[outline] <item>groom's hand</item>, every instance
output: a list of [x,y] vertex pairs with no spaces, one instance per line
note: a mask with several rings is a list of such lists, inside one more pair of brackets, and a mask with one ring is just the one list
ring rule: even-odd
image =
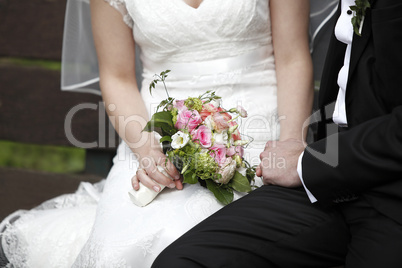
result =
[[261,162],[256,171],[256,175],[260,177],[262,176],[264,184],[269,185],[276,185],[286,187],[296,187],[303,186],[297,172],[297,165],[299,156],[303,152],[305,147],[302,141],[294,139],[289,139],[284,141],[268,141],[263,152],[260,155]]

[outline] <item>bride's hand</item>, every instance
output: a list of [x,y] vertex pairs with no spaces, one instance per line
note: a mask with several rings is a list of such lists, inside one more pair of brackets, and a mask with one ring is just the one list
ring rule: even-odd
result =
[[[132,179],[132,185],[135,190],[139,190],[139,182],[141,182],[144,186],[157,192],[161,191],[161,187],[158,184],[164,185],[170,188],[176,188],[181,190],[183,187],[180,174],[175,167],[166,157],[160,149],[150,149],[145,149],[143,153],[139,153],[139,167],[136,173]],[[158,170],[158,166],[162,167],[171,178],[168,177]]]

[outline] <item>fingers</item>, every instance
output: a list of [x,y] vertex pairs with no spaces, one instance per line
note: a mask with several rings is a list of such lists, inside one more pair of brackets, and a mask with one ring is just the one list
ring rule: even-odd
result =
[[264,149],[265,150],[266,150],[271,147],[271,148],[274,147],[274,141],[268,141],[265,146]]
[[[139,191],[140,186],[139,182],[141,181],[142,184],[148,188],[153,190],[156,192],[160,192],[161,190],[161,186],[156,183],[154,179],[153,179],[148,175],[144,169],[138,169],[137,174],[133,176],[131,180],[133,189],[137,191],[138,189]],[[168,183],[167,187],[172,188],[176,188],[180,190],[184,189],[183,188],[183,184],[181,180],[175,180],[173,181],[169,178],[168,178],[161,173],[165,178],[167,178]],[[159,183],[163,185],[165,184]]]
[[161,189],[158,183],[162,185],[166,186],[170,188],[175,188],[175,183],[170,178],[166,176],[161,172],[160,172],[156,166],[154,166],[146,169],[146,173],[142,176],[139,177],[140,181],[147,187],[152,189],[158,193]]
[[[269,185],[271,184],[269,178],[266,176],[264,176],[263,168],[265,167],[261,166],[261,165],[256,168],[256,176],[261,177],[264,185]],[[266,171],[265,172],[266,174]]]
[[173,180],[180,180],[180,174],[177,170],[176,168],[170,160],[165,157],[160,157],[157,162],[159,166],[163,167],[165,171],[169,174],[169,176],[173,178]]
[[265,145],[264,150],[267,150],[269,147],[269,143],[268,141]]
[[[155,191],[155,192],[159,192],[161,191],[161,187],[154,181],[149,177],[145,169],[139,169],[138,170],[135,177],[139,181],[146,187]],[[139,190],[139,187],[138,188]]]
[[[141,176],[143,179],[143,181],[147,181],[143,178],[147,178],[147,174],[145,170],[141,168],[138,168],[136,175],[133,176],[131,180],[132,186],[134,190],[139,190],[140,186],[139,184]],[[148,184],[147,188],[151,188],[154,186],[158,186],[160,188],[156,183],[152,184]],[[161,190],[157,188],[153,188],[155,190],[158,190],[158,192]]]
[[158,151],[159,152],[152,151],[150,154],[140,159],[140,167],[137,171],[136,175],[132,179],[132,185],[135,190],[138,190],[140,187],[139,181],[143,185],[157,192],[161,191],[160,185],[166,186],[172,188],[183,189],[183,185],[181,180],[181,176],[171,161],[169,161],[163,153]]
[[137,191],[138,189],[139,191],[139,181],[137,175],[134,175],[132,179],[131,180],[132,185],[133,189]]
[[271,168],[271,162],[272,158],[271,153],[267,151],[263,151],[260,155],[260,159],[261,161],[259,167],[262,171],[265,168]]
[[261,152],[259,156],[261,161],[260,165],[256,168],[256,176],[261,177],[263,176],[264,161],[265,161],[267,153],[267,151],[271,146],[272,148],[272,141],[268,141],[265,146],[263,152]]
[[272,142],[267,142],[265,149],[261,154],[260,152],[260,159],[261,161],[259,165],[256,169],[256,176],[261,177],[265,186],[271,184],[268,182],[267,173],[268,171],[268,175],[271,171],[270,160],[270,154],[269,149],[272,148]]
[[181,180],[175,180],[174,182],[177,189],[182,190],[183,188],[183,184]]
[[256,169],[256,176],[261,177],[262,175],[262,171],[259,165]]

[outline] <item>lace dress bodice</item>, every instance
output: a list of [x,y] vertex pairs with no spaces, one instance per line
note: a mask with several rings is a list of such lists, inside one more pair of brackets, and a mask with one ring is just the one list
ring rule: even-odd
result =
[[[134,1],[122,0],[108,0],[113,6],[118,2],[129,26],[133,26],[133,33],[136,43],[141,47],[143,59],[155,62],[194,62],[240,55],[257,48],[271,44],[270,23],[268,1],[250,0],[223,1],[209,0],[204,0],[198,8],[191,7],[182,0],[138,0]],[[131,19],[127,21],[127,14]]]

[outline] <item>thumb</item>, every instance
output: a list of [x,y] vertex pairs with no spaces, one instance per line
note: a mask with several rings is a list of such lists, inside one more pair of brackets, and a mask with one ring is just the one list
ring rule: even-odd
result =
[[262,171],[259,165],[256,169],[256,176],[261,177],[262,175]]
[[182,190],[183,188],[183,184],[181,180],[175,180],[174,182],[176,187],[178,190]]

